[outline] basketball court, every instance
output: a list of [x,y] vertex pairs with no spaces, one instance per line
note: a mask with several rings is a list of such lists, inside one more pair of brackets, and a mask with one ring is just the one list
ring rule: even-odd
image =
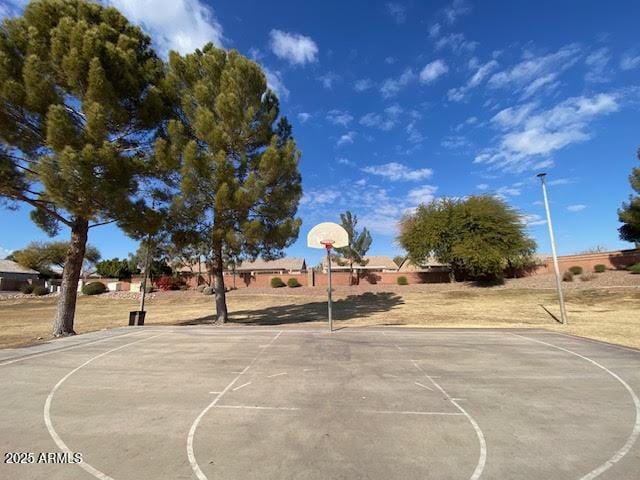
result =
[[1,464],[0,478],[17,479],[248,479],[340,479],[344,478],[525,479],[637,479],[640,468],[640,351],[538,330],[500,330],[344,329],[332,332],[311,328],[201,327],[135,327],[88,334],[35,347],[0,351],[2,451],[30,453],[67,451],[82,454],[82,463],[50,463]]

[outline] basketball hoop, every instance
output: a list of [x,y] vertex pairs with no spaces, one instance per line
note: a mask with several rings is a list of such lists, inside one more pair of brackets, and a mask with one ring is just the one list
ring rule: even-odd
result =
[[337,224],[329,222],[324,222],[313,227],[309,232],[307,236],[307,243],[310,248],[325,249],[326,253],[328,280],[328,312],[329,330],[333,332],[332,321],[332,279],[331,252],[332,248],[340,248],[348,246],[349,240],[347,231],[341,226]]

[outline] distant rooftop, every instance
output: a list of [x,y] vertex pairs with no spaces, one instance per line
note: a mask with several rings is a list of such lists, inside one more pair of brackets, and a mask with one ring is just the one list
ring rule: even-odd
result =
[[10,260],[2,259],[0,262],[0,273],[12,273],[29,274],[33,274],[38,275],[39,273],[38,271],[28,268],[22,266],[15,262]]

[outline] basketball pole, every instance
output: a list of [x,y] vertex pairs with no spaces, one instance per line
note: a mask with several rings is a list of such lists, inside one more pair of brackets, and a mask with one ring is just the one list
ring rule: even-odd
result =
[[330,255],[332,246],[331,244],[327,244],[326,247],[327,252],[328,272],[328,313],[329,329],[331,333],[333,331],[332,326],[332,278],[331,257]]

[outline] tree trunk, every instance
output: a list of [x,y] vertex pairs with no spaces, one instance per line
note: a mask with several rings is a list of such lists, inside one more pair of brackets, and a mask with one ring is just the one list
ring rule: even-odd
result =
[[223,273],[224,265],[222,255],[222,248],[218,246],[214,248],[214,256],[215,292],[216,314],[216,323],[225,323],[228,319],[228,315],[226,302],[226,298]]
[[74,222],[71,228],[71,236],[63,270],[61,286],[53,328],[53,335],[57,337],[64,336],[75,335],[74,327],[74,319],[77,295],[77,288],[81,273],[85,252],[88,234],[88,221],[83,218],[77,218]]

